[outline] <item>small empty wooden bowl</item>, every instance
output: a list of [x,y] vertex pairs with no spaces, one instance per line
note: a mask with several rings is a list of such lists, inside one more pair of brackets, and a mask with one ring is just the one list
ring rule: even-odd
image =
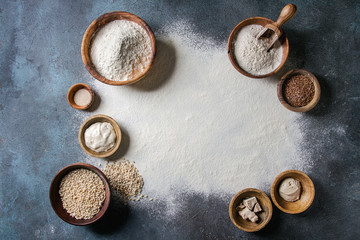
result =
[[[79,142],[81,147],[85,152],[91,156],[99,158],[103,158],[108,157],[112,155],[116,152],[120,145],[122,136],[120,127],[119,126],[115,120],[108,116],[104,115],[94,115],[86,120],[82,125],[80,128],[79,133]],[[116,141],[114,147],[107,151],[103,152],[98,152],[94,151],[86,146],[84,134],[85,134],[86,129],[96,122],[106,122],[110,123],[113,127],[116,134]]]
[[[283,106],[289,110],[296,112],[306,112],[312,109],[316,106],[319,101],[321,93],[321,90],[320,85],[316,77],[310,72],[303,69],[293,69],[288,72],[284,75],[282,77],[280,81],[278,82],[277,91],[278,98],[280,102]],[[307,77],[313,82],[315,89],[315,91],[313,99],[306,106],[300,107],[294,107],[292,106],[286,101],[283,90],[285,82],[295,75],[303,75]]]
[[[156,42],[155,37],[151,29],[144,20],[133,14],[127,12],[113,11],[102,15],[96,19],[90,24],[85,33],[83,37],[81,48],[81,53],[83,62],[86,68],[93,77],[100,81],[110,85],[128,85],[136,82],[143,78],[149,70],[153,64],[156,52]],[[114,81],[106,78],[97,72],[97,71],[91,60],[90,53],[91,42],[94,35],[98,31],[105,25],[110,22],[115,20],[125,20],[132,21],[136,23],[144,29],[148,35],[150,39],[152,48],[152,53],[150,62],[146,69],[142,73],[138,75],[134,78],[126,81]]]
[[255,78],[263,78],[268,77],[277,73],[284,65],[288,57],[289,51],[289,42],[287,37],[284,32],[279,39],[283,51],[282,60],[279,66],[273,71],[267,74],[263,75],[254,75],[247,72],[240,67],[237,62],[234,52],[234,41],[236,38],[238,33],[243,27],[254,24],[263,26],[264,27],[268,24],[274,24],[274,21],[271,20],[267,18],[261,17],[253,17],[244,20],[241,22],[234,28],[229,37],[228,42],[227,48],[228,52],[228,56],[231,62],[235,69],[244,75],[248,77]]
[[[260,230],[268,224],[271,219],[273,211],[272,204],[268,196],[263,192],[257,189],[253,188],[248,188],[241,191],[234,196],[231,201],[229,207],[229,215],[231,220],[235,226],[244,231],[249,232],[255,232]],[[251,197],[256,197],[263,211],[257,214],[260,219],[258,223],[254,223],[248,220],[245,220],[241,217],[236,209],[244,199],[250,198]]]
[[[315,196],[315,188],[313,183],[311,179],[304,173],[300,171],[294,170],[289,170],[281,173],[276,177],[271,187],[271,196],[272,200],[277,207],[282,211],[286,213],[293,214],[297,214],[303,212],[309,208],[313,201]],[[291,178],[295,179],[299,181],[301,185],[301,192],[300,199],[294,202],[290,202],[283,199],[279,194],[279,188],[282,182],[285,178]]]
[[[76,84],[71,86],[67,94],[67,99],[70,105],[74,108],[79,110],[83,110],[87,109],[91,106],[94,101],[95,96],[93,90],[86,84],[82,83],[78,83]],[[82,105],[77,105],[74,100],[74,96],[77,91],[81,89],[85,89],[90,92],[91,98],[90,102],[86,105],[80,106]]]
[[[110,203],[111,195],[110,186],[108,181],[106,177],[102,171],[95,167],[89,164],[81,163],[76,163],[67,166],[60,170],[56,175],[52,181],[50,187],[49,195],[51,204],[53,209],[58,216],[64,221],[71,224],[80,226],[87,225],[93,223],[97,221],[104,215],[108,208]],[[70,172],[77,169],[86,169],[91,171],[95,173],[99,176],[103,183],[105,187],[105,200],[99,212],[95,216],[90,219],[77,219],[73,217],[64,209],[59,192],[61,180],[65,176]]]

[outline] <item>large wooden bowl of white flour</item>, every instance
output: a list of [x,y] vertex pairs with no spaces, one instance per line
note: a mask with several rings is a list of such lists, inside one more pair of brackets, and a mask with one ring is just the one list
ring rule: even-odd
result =
[[107,84],[114,85],[127,85],[138,81],[144,77],[151,67],[155,58],[156,48],[156,43],[154,35],[152,31],[145,21],[133,14],[126,12],[115,11],[103,15],[94,20],[87,29],[82,40],[81,52],[83,61],[86,68],[94,78]]

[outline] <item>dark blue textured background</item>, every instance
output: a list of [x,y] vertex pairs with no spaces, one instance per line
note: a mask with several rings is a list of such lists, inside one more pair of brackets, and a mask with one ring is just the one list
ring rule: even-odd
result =
[[[249,234],[235,228],[229,220],[227,208],[231,197],[203,196],[199,194],[182,195],[181,202],[187,207],[170,223],[161,218],[161,202],[155,207],[159,210],[149,212],[144,209],[112,207],[111,213],[100,223],[86,227],[77,227],[67,224],[57,217],[51,208],[48,197],[49,184],[58,170],[68,164],[81,160],[82,153],[77,141],[77,131],[71,123],[74,111],[65,100],[68,87],[77,82],[90,83],[94,81],[86,71],[81,60],[80,47],[83,34],[90,22],[103,13],[118,10],[132,12],[144,19],[156,33],[164,24],[181,19],[186,19],[193,23],[196,31],[220,43],[226,42],[231,30],[243,19],[254,16],[262,16],[275,19],[286,2],[281,1],[120,1],[24,0],[20,1],[1,1],[0,10],[0,122],[0,177],[0,239],[94,239],[98,238],[135,239],[257,239],[265,238],[284,239],[357,239],[360,234],[359,224],[360,206],[360,171],[359,160],[360,126],[359,122],[360,98],[359,72],[360,40],[360,3],[356,1],[293,1],[298,7],[298,15],[284,26],[291,45],[290,55],[284,71],[293,68],[304,68],[314,73],[319,79],[322,89],[322,95],[319,105],[312,111],[302,115],[307,127],[303,129],[306,141],[302,147],[310,152],[315,164],[309,174],[316,186],[316,197],[312,208],[302,215],[287,215],[274,208],[274,215],[268,227],[257,233]],[[345,134],[332,133],[341,125]]]

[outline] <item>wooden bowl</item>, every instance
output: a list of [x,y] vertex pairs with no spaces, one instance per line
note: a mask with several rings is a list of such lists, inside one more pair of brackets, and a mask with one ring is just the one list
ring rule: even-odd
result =
[[[74,108],[79,110],[83,110],[87,109],[91,106],[94,101],[95,96],[93,90],[86,84],[82,83],[78,83],[76,84],[71,86],[67,94],[67,99],[70,105]],[[89,91],[89,92],[91,96],[91,100],[89,104],[81,106],[76,104],[74,100],[74,96],[77,90],[78,91],[79,89],[83,89],[83,88]]]
[[[111,195],[110,186],[108,181],[106,177],[102,171],[95,167],[91,165],[83,163],[76,163],[67,166],[60,170],[56,175],[52,181],[50,187],[49,195],[51,204],[53,209],[58,216],[64,221],[71,224],[80,226],[87,225],[93,223],[97,221],[104,215],[108,208],[110,203]],[[95,216],[90,219],[77,219],[73,217],[64,209],[59,192],[60,185],[62,178],[70,172],[76,169],[80,169],[84,168],[92,171],[98,175],[102,181],[105,187],[105,200],[101,209]]]
[[[283,106],[289,110],[296,112],[306,112],[312,109],[316,106],[319,101],[321,93],[321,90],[320,85],[316,77],[310,72],[303,69],[293,69],[288,72],[284,75],[283,75],[281,79],[278,83],[277,92],[278,98],[280,102]],[[283,91],[284,83],[294,75],[303,75],[309,78],[313,83],[315,87],[315,91],[314,96],[310,103],[308,105],[301,107],[294,107],[287,103],[284,96]]]
[[[304,173],[300,171],[294,170],[289,170],[281,173],[276,177],[271,187],[271,196],[272,200],[277,207],[282,211],[286,213],[293,214],[297,214],[303,212],[309,208],[313,201],[315,196],[315,190],[314,185],[311,179]],[[301,192],[300,199],[294,202],[285,201],[279,194],[278,190],[282,181],[287,178],[293,178],[297,180],[301,183]]]
[[[91,156],[99,158],[103,158],[108,157],[112,155],[116,152],[120,145],[122,136],[120,127],[118,125],[115,120],[108,116],[104,115],[94,115],[86,120],[82,125],[80,128],[79,133],[79,142],[81,147],[85,152]],[[113,127],[116,134],[116,141],[114,147],[107,151],[103,152],[96,152],[86,146],[84,136],[86,129],[96,122],[106,122],[110,123]]]
[[235,69],[244,75],[248,77],[255,78],[263,78],[268,77],[277,73],[284,65],[288,57],[289,51],[289,42],[287,37],[284,32],[279,39],[283,50],[283,52],[282,60],[279,66],[273,71],[267,74],[263,75],[253,75],[247,72],[240,67],[237,62],[234,54],[234,50],[233,43],[238,33],[242,28],[246,26],[255,24],[260,25],[264,27],[267,24],[274,24],[274,21],[271,20],[267,18],[261,17],[253,17],[244,20],[241,22],[234,28],[229,37],[227,46],[228,56],[231,62]]
[[[257,189],[253,188],[248,188],[241,191],[234,196],[231,201],[229,207],[229,215],[231,220],[235,226],[244,231],[249,232],[255,232],[260,230],[266,226],[269,222],[272,216],[273,211],[272,204],[268,196],[263,192]],[[248,220],[244,220],[238,213],[236,209],[244,199],[250,198],[251,197],[256,197],[261,206],[263,211],[257,214],[260,219],[260,222],[254,223]]]
[[[127,12],[113,11],[102,15],[96,19],[90,24],[85,33],[83,37],[81,48],[81,53],[83,62],[86,68],[93,77],[100,81],[110,85],[128,85],[136,82],[143,78],[149,70],[153,64],[156,52],[156,42],[155,37],[151,29],[146,22],[137,16]],[[134,78],[126,81],[114,81],[106,78],[98,73],[95,67],[92,62],[90,55],[89,50],[94,33],[98,31],[106,24],[115,20],[125,20],[132,21],[136,23],[142,27],[147,33],[150,38],[152,49],[152,54],[150,62],[148,66],[141,74]]]

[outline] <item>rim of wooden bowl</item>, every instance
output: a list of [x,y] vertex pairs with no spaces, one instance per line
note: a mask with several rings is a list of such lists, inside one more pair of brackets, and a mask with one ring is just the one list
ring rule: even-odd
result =
[[[54,211],[57,215],[59,217],[64,221],[70,224],[80,226],[88,225],[93,223],[97,221],[102,218],[105,213],[108,209],[110,203],[111,197],[111,192],[109,183],[104,173],[99,169],[92,165],[84,163],[75,163],[67,166],[61,169],[55,176],[52,181],[50,185],[49,194],[51,205]],[[90,219],[77,219],[71,216],[63,207],[59,191],[61,181],[64,176],[75,169],[87,169],[95,173],[99,176],[103,183],[105,187],[105,199],[103,205],[100,210],[95,216]]]
[[[122,136],[120,127],[119,126],[115,120],[110,117],[106,115],[98,114],[100,115],[95,115],[91,117],[84,121],[80,128],[78,137],[81,148],[89,155],[98,158],[104,158],[108,157],[112,155],[116,152],[120,145]],[[97,122],[106,122],[110,123],[113,127],[116,134],[116,141],[114,147],[107,151],[103,152],[96,152],[86,146],[84,136],[85,130],[92,124]]]
[[[96,79],[104,83],[111,85],[128,85],[136,82],[142,79],[150,69],[153,64],[155,58],[156,52],[156,40],[154,35],[151,29],[147,23],[139,17],[135,15],[128,12],[116,11],[106,13],[100,16],[93,21],[86,30],[82,40],[81,51],[82,59],[85,66],[89,73]],[[140,74],[136,77],[132,79],[124,81],[116,81],[108,79],[98,73],[96,69],[91,60],[89,51],[92,38],[95,33],[104,25],[115,20],[126,20],[131,21],[136,23],[144,29],[147,33],[150,38],[152,49],[152,53],[150,61],[146,69]]]
[[[267,194],[262,191],[255,188],[246,188],[237,193],[232,199],[229,205],[229,215],[232,222],[236,227],[244,231],[249,232],[255,232],[260,230],[264,228],[270,221],[272,217],[273,211],[272,205],[271,201],[267,195]],[[268,210],[268,213],[266,218],[259,223],[253,223],[247,220],[242,219],[238,212],[235,208],[237,207],[241,200],[242,199],[246,198],[247,197],[242,195],[247,194],[248,193],[252,193],[251,197],[252,196],[256,196],[263,210],[264,213],[265,211],[265,205]],[[245,222],[246,220],[246,224],[255,226],[253,227],[255,228],[248,228],[240,224],[241,222]],[[261,213],[257,215],[261,215]]]
[[244,20],[237,25],[232,31],[228,39],[227,49],[229,58],[231,63],[237,71],[246,76],[252,78],[263,78],[271,76],[277,73],[284,65],[288,57],[289,51],[289,41],[284,31],[283,33],[279,40],[281,44],[283,51],[282,61],[281,62],[279,66],[273,71],[267,74],[261,75],[253,75],[247,72],[241,68],[238,64],[234,55],[233,46],[234,39],[235,39],[240,29],[246,26],[254,24],[261,25],[264,27],[267,24],[275,24],[273,23],[275,22],[270,19],[263,17],[252,17]]
[[[293,214],[298,214],[303,212],[309,208],[313,202],[315,197],[315,188],[313,183],[309,176],[302,172],[297,170],[288,170],[279,174],[275,179],[272,184],[271,189],[271,196],[272,200],[278,209],[286,213]],[[288,202],[282,199],[278,192],[279,187],[282,181],[286,178],[290,178],[290,177],[300,181],[302,189],[301,192],[300,199],[294,202]],[[302,198],[303,194],[307,194],[309,196],[306,201],[306,199]],[[291,209],[284,207],[284,202],[291,207]]]
[[[304,69],[292,69],[282,76],[279,82],[278,81],[277,92],[278,98],[281,104],[286,108],[291,111],[298,112],[306,112],[314,108],[318,103],[320,99],[321,94],[321,90],[320,85],[317,78],[316,79],[315,75],[308,71]],[[315,87],[315,91],[314,96],[310,103],[305,106],[301,107],[294,107],[287,103],[287,102],[283,94],[283,87],[285,82],[294,75],[303,75],[309,78],[313,83]]]
[[[71,106],[72,107],[78,110],[83,110],[87,109],[93,104],[95,97],[94,91],[86,84],[82,83],[78,83],[73,85],[69,88],[67,95],[67,98],[68,102]],[[85,89],[88,90],[91,96],[91,100],[89,104],[83,106],[79,105],[76,104],[74,100],[74,96],[76,92],[77,91],[81,89]]]

